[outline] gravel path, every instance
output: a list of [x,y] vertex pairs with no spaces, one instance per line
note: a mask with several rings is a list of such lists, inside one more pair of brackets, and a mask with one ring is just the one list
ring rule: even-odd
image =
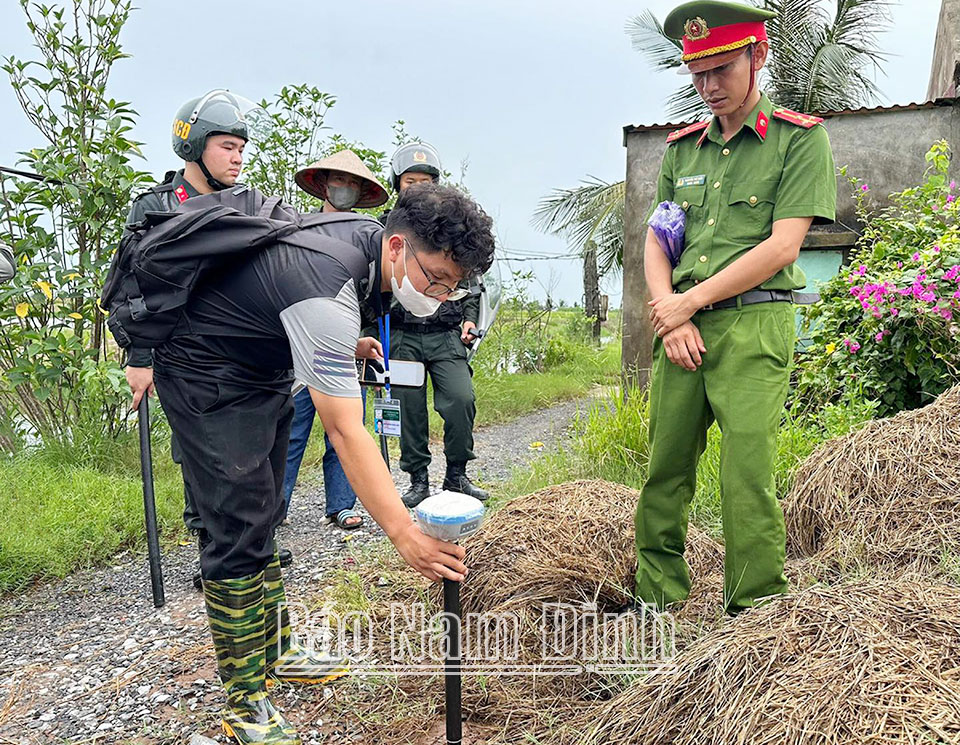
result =
[[[25,594],[0,599],[0,743],[185,743],[200,734],[224,742],[217,715],[224,698],[216,674],[201,594],[192,588],[191,577],[197,564],[194,544],[170,547],[162,557],[167,605],[158,610],[151,606],[146,556],[127,553],[117,556],[110,567],[76,573],[62,581],[41,586]],[[317,590],[331,570],[352,564],[352,547],[384,538],[382,532],[369,518],[362,529],[347,534],[324,522],[322,487],[311,478],[294,495],[289,524],[279,529],[280,544],[293,550],[297,560],[284,573],[289,599]],[[497,483],[540,455],[530,444],[543,441],[546,451],[565,435],[577,410],[586,404],[583,400],[563,403],[507,423],[476,431],[477,460],[469,471],[495,493]],[[326,698],[336,695],[336,686],[320,689],[287,687],[281,693],[277,704],[299,728],[305,744],[353,741],[348,725],[329,721],[324,713]],[[443,474],[442,444],[431,447],[442,456],[431,465],[431,483],[439,487]],[[407,480],[392,464],[401,492]]]

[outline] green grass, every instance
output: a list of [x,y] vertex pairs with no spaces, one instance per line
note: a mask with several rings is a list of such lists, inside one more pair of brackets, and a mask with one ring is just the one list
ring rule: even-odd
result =
[[[0,593],[19,590],[31,582],[62,577],[75,570],[103,564],[123,549],[143,550],[145,538],[138,444],[135,431],[116,441],[98,436],[77,435],[74,445],[54,445],[0,460]],[[620,347],[615,341],[599,350],[579,340],[569,327],[579,316],[571,311],[557,315],[549,330],[559,341],[553,342],[547,371],[542,373],[490,373],[481,363],[474,378],[478,401],[477,426],[507,421],[539,408],[582,395],[597,383],[615,381],[619,373]],[[179,468],[169,457],[169,434],[161,413],[154,421],[153,445],[156,498],[162,542],[173,542],[186,536],[182,521],[182,484]],[[300,477],[307,482],[321,479],[322,427],[315,425]],[[431,393],[431,431],[441,435],[442,422],[433,410]],[[399,457],[398,442],[391,441],[392,459]],[[372,414],[368,412],[368,426],[372,430]]]
[[[109,465],[98,467],[75,462],[59,462],[49,453],[38,453],[0,460],[0,591],[18,590],[31,581],[62,577],[77,569],[102,564],[121,549],[145,545],[142,487],[138,468],[123,468],[124,462],[139,462],[135,442],[111,447],[116,456]],[[183,507],[182,487],[177,468],[159,446],[155,446],[155,484],[158,519],[163,540],[171,542],[184,534],[181,515]]]
[[[555,484],[578,479],[602,479],[640,489],[646,477],[648,455],[647,398],[635,392],[625,398],[618,392],[611,397],[598,402],[575,422],[574,435],[568,444],[534,462],[530,468],[518,470],[500,492],[502,501]],[[826,407],[816,418],[799,421],[787,416],[778,433],[778,450],[775,468],[777,494],[781,499],[789,491],[796,468],[825,439],[843,434],[860,425],[868,418],[869,410],[846,406]],[[708,433],[707,447],[699,463],[696,492],[690,507],[690,520],[717,539],[721,537],[720,480],[720,432],[715,424]]]

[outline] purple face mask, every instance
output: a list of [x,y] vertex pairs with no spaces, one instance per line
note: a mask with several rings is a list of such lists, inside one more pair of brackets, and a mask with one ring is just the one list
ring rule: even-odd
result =
[[684,248],[685,240],[685,212],[677,203],[666,201],[658,205],[650,219],[649,225],[653,230],[664,253],[667,257],[672,267],[677,267]]

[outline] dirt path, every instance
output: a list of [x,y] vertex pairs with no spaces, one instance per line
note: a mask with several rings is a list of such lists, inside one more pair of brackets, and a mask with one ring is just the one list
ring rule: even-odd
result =
[[[192,589],[191,577],[196,567],[196,547],[191,544],[166,550],[163,561],[166,604],[160,611],[151,606],[146,558],[142,555],[120,554],[109,567],[77,573],[60,582],[44,585],[24,595],[0,599],[0,743],[185,743],[195,733],[225,741],[219,734],[217,714],[223,699],[215,671],[201,594]],[[316,588],[331,570],[351,564],[352,547],[384,538],[382,532],[368,519],[365,527],[348,535],[324,523],[322,486],[310,481],[294,494],[289,525],[280,528],[279,542],[294,551],[296,562],[284,571],[288,595],[293,599]],[[578,409],[583,409],[589,399],[567,402],[475,433],[478,458],[469,471],[496,492],[496,483],[539,456],[529,445],[543,441],[546,451],[565,435]],[[325,721],[325,701],[336,694],[336,686],[325,689],[285,689],[277,703],[299,727],[304,744],[355,741],[349,725]],[[431,483],[439,485],[443,477],[442,445],[431,448],[441,455],[431,467]],[[394,463],[394,475],[402,491],[407,482]]]

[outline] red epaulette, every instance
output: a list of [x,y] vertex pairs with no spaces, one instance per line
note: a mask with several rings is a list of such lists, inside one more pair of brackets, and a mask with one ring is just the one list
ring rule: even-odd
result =
[[667,138],[667,143],[669,144],[674,142],[693,133],[706,129],[710,123],[709,121],[703,121],[688,126],[670,133]]
[[822,123],[825,119],[815,116],[801,113],[781,108],[774,111],[772,115],[773,117],[807,129],[811,128],[818,124]]

